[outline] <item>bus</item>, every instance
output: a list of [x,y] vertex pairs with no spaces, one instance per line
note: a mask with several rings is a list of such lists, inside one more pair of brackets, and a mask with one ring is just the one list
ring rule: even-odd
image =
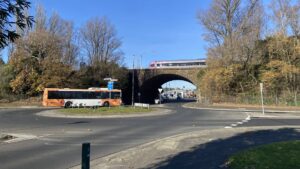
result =
[[72,89],[66,88],[62,89],[56,88],[46,88],[44,89],[43,98],[43,106],[56,107],[63,107],[67,108],[74,107],[97,107],[104,106],[102,107],[116,106],[120,106],[122,103],[122,99],[121,101],[122,94],[121,90],[116,89],[110,90],[106,88],[100,88],[78,89]]

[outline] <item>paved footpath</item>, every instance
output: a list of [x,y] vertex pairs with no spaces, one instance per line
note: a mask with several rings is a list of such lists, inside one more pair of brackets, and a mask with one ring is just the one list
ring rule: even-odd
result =
[[[101,158],[91,161],[91,168],[96,169],[135,169],[139,168],[148,169],[156,168],[163,169],[197,169],[201,168],[206,169],[218,169],[227,168],[227,159],[233,154],[242,150],[261,145],[276,142],[291,140],[300,140],[300,126],[283,126],[239,127],[216,129],[197,131],[178,135],[158,140],[145,144]],[[264,116],[258,112],[250,112],[251,118],[255,118],[278,119],[282,118],[295,119],[300,119],[300,114],[296,112],[270,112],[265,114]],[[76,166],[72,168],[80,168],[80,166]]]

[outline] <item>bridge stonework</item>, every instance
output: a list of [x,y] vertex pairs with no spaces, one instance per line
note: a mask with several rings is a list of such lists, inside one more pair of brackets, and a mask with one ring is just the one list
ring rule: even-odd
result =
[[[202,68],[182,68],[174,69],[176,68],[171,68],[169,69],[144,69],[134,70],[135,82],[135,100],[145,102],[151,103],[155,100],[154,99],[158,97],[158,88],[161,88],[162,85],[167,82],[174,80],[183,80],[191,83],[197,87],[197,89],[199,84],[197,76],[199,72]],[[140,95],[137,94],[140,93]]]
[[[196,86],[197,86],[198,82],[197,74],[201,68],[194,68],[176,69],[172,68],[174,69],[146,69],[136,70],[139,82],[140,85],[142,86],[144,82],[145,82],[150,79],[161,75],[176,75],[181,77],[185,79],[184,80],[190,82]],[[173,79],[176,80],[181,80],[183,79]]]

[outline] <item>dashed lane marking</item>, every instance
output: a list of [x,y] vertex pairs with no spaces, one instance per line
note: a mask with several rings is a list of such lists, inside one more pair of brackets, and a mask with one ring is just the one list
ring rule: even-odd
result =
[[229,126],[224,127],[225,129],[229,129],[237,126],[247,122],[251,120],[251,117],[249,113],[247,112],[244,113],[248,116],[245,118],[245,119],[239,122],[234,123]]

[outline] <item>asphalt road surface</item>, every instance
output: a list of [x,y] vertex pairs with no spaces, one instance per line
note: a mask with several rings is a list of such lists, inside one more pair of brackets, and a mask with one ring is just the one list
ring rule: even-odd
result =
[[[74,166],[81,163],[81,144],[87,142],[91,142],[91,159],[95,159],[160,138],[197,130],[223,128],[246,118],[245,112],[201,110],[182,108],[180,104],[167,104],[166,108],[171,109],[172,113],[165,115],[142,117],[123,118],[101,119],[92,119],[58,118],[38,116],[35,114],[46,109],[0,109],[0,133],[16,133],[36,136],[36,138],[13,143],[0,143],[0,168],[7,169],[62,169]],[[259,125],[271,125],[297,123],[297,120],[291,121],[287,119],[283,122],[277,119],[277,121],[259,119],[248,122],[244,125],[248,126]]]

